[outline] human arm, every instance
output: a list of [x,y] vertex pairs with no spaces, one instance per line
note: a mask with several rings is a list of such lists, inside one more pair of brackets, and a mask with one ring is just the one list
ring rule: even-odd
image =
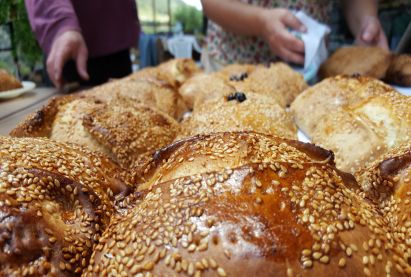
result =
[[81,33],[81,29],[79,24],[73,7],[70,1],[66,0],[26,0],[25,2],[31,25],[39,43],[47,55],[47,70],[50,78],[57,87],[61,87],[65,81],[62,78],[62,72],[64,64],[70,59],[75,59],[77,66],[77,70],[82,78],[88,79],[86,64],[88,55],[87,48]]
[[378,0],[342,0],[343,11],[348,25],[350,30],[355,38],[355,42],[360,45],[377,46],[388,50],[388,45],[387,40],[378,18]]
[[294,37],[288,30],[289,28],[304,32],[305,28],[302,24],[291,12],[286,9],[270,9],[254,6],[235,0],[202,0],[202,4],[205,12],[209,18],[217,23],[226,30],[239,35],[250,36],[256,36],[261,37],[266,40],[269,45],[272,52],[285,60],[300,63],[304,63],[304,45],[302,41]]

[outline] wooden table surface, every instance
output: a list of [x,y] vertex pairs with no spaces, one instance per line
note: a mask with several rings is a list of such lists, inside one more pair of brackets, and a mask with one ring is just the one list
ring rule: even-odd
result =
[[11,99],[4,100],[0,100],[0,135],[6,135],[21,121],[30,113],[33,112],[43,106],[48,100],[50,98],[54,96],[59,95],[58,91],[54,88],[37,88],[32,91],[24,94],[18,97]]

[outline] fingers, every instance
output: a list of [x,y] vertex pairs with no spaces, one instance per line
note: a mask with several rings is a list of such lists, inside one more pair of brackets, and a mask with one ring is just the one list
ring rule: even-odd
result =
[[63,84],[63,79],[62,74],[63,68],[66,62],[69,60],[70,56],[70,49],[66,46],[62,46],[56,50],[56,53],[54,59],[54,71],[54,75],[53,77],[55,81],[55,84],[57,88],[61,88]]
[[307,29],[299,20],[295,15],[288,11],[287,11],[283,17],[282,20],[285,26],[289,27],[290,28],[304,33],[305,31],[306,33]]
[[48,74],[50,79],[57,88],[61,88],[62,84],[63,84],[62,75],[62,69],[65,62],[64,52],[60,48],[56,47],[53,47],[48,57],[47,62],[47,68]]
[[365,26],[361,33],[361,40],[365,42],[366,43],[371,43],[378,37],[380,29],[378,24],[372,23],[370,23]]
[[87,49],[86,47],[82,47],[80,46],[76,54],[76,62],[77,70],[79,74],[82,79],[87,80],[89,79],[89,76],[87,70],[87,64],[88,54]]
[[303,41],[298,39],[291,34],[284,28],[280,30],[276,37],[273,37],[270,44],[271,48],[275,51],[272,51],[285,61],[296,63],[299,64],[304,64],[304,54],[305,50]]
[[281,48],[280,47],[278,56],[280,56],[284,61],[291,62],[298,64],[304,64],[304,55],[300,53],[293,52],[286,48]]
[[50,78],[54,84],[57,88],[61,88],[64,82],[62,74],[63,68],[66,62],[70,59],[72,59],[76,62],[77,70],[81,78],[86,80],[90,78],[87,72],[87,64],[88,54],[87,47],[81,33],[74,31],[67,31],[59,36],[53,43],[49,56],[47,60],[47,70]]
[[302,53],[302,55],[305,51],[304,42],[294,36],[286,30],[285,29],[281,29],[280,31],[279,29],[279,34],[280,40],[283,45],[290,50],[295,52]]
[[58,87],[56,81],[55,83],[54,74],[55,70],[54,69],[54,55],[53,50],[52,50],[49,55],[47,59],[46,65],[47,67],[47,72],[50,79],[55,86]]
[[374,18],[368,18],[365,22],[359,36],[357,38],[356,42],[361,45],[372,46],[374,45],[386,50],[389,50],[387,39],[384,32],[378,19]]

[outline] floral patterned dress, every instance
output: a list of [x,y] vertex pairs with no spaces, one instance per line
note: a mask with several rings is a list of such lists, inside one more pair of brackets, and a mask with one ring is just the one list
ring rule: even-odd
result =
[[[238,35],[227,31],[211,20],[208,23],[207,37],[206,40],[207,46],[206,46],[209,59],[217,60],[220,65],[235,63],[267,63],[276,60],[276,56],[272,54],[267,43],[262,38],[256,37],[250,37]],[[303,1],[291,0],[287,1],[283,0],[240,0],[243,2],[252,5],[269,8],[287,8],[291,10],[302,10],[314,18],[324,23],[329,24],[332,6],[333,1],[325,0],[313,0]]]

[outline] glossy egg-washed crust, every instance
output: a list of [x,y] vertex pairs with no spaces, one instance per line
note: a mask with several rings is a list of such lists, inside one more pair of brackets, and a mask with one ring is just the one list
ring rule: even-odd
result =
[[393,231],[394,239],[399,242],[393,246],[396,254],[396,260],[402,270],[411,275],[411,142],[408,143],[395,148],[383,156],[383,157],[366,168],[357,173],[356,177],[362,189],[369,198],[373,200],[383,213]]
[[351,175],[341,173],[335,169],[330,152],[311,145],[253,133],[224,133],[196,137],[179,142],[158,153],[151,164],[157,167],[151,172],[147,171],[149,185],[142,186],[143,201],[131,203],[129,209],[113,217],[111,223],[102,236],[92,256],[85,276],[128,275],[144,276],[149,273],[153,276],[328,276],[400,276],[406,270],[394,255],[392,249],[398,242],[387,221],[378,208],[355,191],[356,183]]
[[54,276],[64,276],[79,275],[87,265],[94,245],[109,222],[114,209],[114,200],[128,193],[130,189],[123,181],[114,178],[115,173],[118,169],[115,164],[81,147],[38,138],[18,138],[0,137],[0,276],[43,276],[47,274]]
[[[283,139],[273,136],[251,132],[224,132],[222,133],[204,134],[182,139],[164,148],[157,151],[146,161],[142,163],[135,163],[134,170],[130,173],[134,173],[136,182],[141,184],[139,189],[145,189],[154,183],[162,182],[180,177],[203,173],[210,171],[216,171],[229,167],[238,167],[246,164],[250,162],[257,162],[262,159],[265,161],[291,161],[298,159],[306,161],[315,160],[319,162],[334,163],[333,158],[333,153],[313,145],[293,140]],[[293,155],[285,155],[283,154],[291,151]]]

